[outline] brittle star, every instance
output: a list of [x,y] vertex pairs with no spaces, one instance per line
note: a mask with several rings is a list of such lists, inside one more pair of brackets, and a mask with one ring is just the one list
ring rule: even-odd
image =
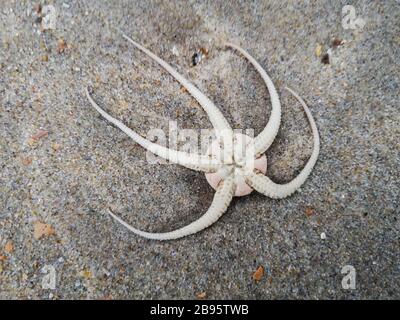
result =
[[[92,98],[87,87],[86,95],[93,107],[106,119],[115,125],[141,146],[160,157],[185,167],[205,173],[207,180],[216,191],[212,202],[206,213],[197,220],[186,226],[170,232],[158,233],[146,232],[133,227],[114,214],[110,209],[108,213],[117,221],[134,233],[146,238],[158,240],[168,240],[181,238],[198,232],[208,227],[219,219],[227,209],[234,196],[245,196],[254,190],[271,198],[279,199],[284,198],[294,193],[303,184],[310,174],[318,158],[320,141],[317,127],[309,109],[303,99],[290,88],[285,87],[301,104],[305,112],[311,127],[314,143],[312,154],[303,169],[292,181],[282,184],[274,183],[266,174],[267,163],[265,153],[274,141],[280,126],[281,116],[281,105],[277,91],[272,81],[266,72],[254,58],[242,48],[231,43],[226,43],[225,45],[240,52],[255,68],[259,73],[264,81],[269,92],[272,106],[270,118],[265,127],[258,136],[253,139],[242,134],[234,134],[232,129],[220,110],[198,89],[175,70],[167,63],[153,53],[122,33],[124,38],[156,62],[173,76],[198,102],[207,114],[216,133],[217,138],[211,146],[210,151],[207,155],[199,155],[170,149],[147,140],[101,109]],[[253,147],[243,156],[235,146],[244,144]],[[213,151],[217,149],[224,151],[224,159],[216,158]]]

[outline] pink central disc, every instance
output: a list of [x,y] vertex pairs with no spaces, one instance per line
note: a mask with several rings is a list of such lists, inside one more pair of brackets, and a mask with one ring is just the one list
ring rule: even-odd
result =
[[[234,196],[238,197],[243,196],[250,194],[254,189],[248,185],[245,181],[243,177],[239,176],[235,177],[236,188]],[[213,173],[206,173],[205,175],[208,182],[212,187],[212,188],[216,190],[218,186],[222,179],[221,175],[217,172]],[[254,160],[254,169],[258,170],[264,174],[266,174],[267,166],[267,160],[264,154],[258,158]],[[218,141],[214,141],[209,149],[209,154],[219,155],[221,151],[221,147]],[[247,139],[251,139],[243,134],[238,134],[234,137],[242,139],[244,138]],[[239,142],[235,142],[233,147],[241,147]],[[245,141],[244,139],[240,141]]]

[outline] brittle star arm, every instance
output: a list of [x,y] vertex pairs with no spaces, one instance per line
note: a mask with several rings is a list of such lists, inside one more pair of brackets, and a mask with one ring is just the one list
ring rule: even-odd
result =
[[208,172],[216,172],[223,165],[218,161],[202,155],[192,154],[167,148],[158,144],[152,142],[144,138],[125,125],[120,121],[114,118],[103,110],[97,104],[92,98],[87,88],[86,89],[86,95],[92,106],[106,119],[115,125],[137,143],[146,149],[160,157],[172,162],[197,171]]
[[149,239],[158,240],[169,240],[181,238],[198,232],[208,227],[217,221],[227,209],[232,199],[236,187],[234,181],[233,176],[231,175],[221,182],[214,196],[213,202],[205,214],[197,220],[184,227],[181,228],[174,231],[162,233],[153,233],[142,231],[131,226],[109,210],[109,214],[116,220],[135,234]]
[[[223,139],[224,143],[231,144],[232,142],[232,130],[228,122],[219,109],[215,106],[213,102],[191,83],[186,79],[166,62],[144,47],[136,42],[121,31],[120,31],[123,37],[148,56],[156,62],[174,77],[198,102],[206,112],[213,126],[216,131],[216,136]],[[227,145],[227,150],[231,150],[231,145]]]
[[277,184],[263,174],[253,172],[249,172],[245,179],[249,185],[259,192],[269,197],[279,199],[287,197],[296,191],[303,184],[310,174],[318,158],[320,147],[320,141],[317,127],[310,111],[303,99],[299,95],[289,88],[285,88],[290,91],[301,104],[306,114],[312,130],[314,145],[312,153],[307,163],[298,176],[288,183],[284,184]]
[[231,43],[226,43],[225,45],[234,49],[240,52],[255,68],[258,71],[265,83],[269,92],[271,101],[272,107],[270,118],[267,124],[260,134],[255,137],[254,144],[254,148],[256,159],[267,150],[273,142],[278,132],[280,126],[281,114],[281,106],[278,93],[272,81],[266,72],[254,58],[248,53],[243,49],[236,45]]

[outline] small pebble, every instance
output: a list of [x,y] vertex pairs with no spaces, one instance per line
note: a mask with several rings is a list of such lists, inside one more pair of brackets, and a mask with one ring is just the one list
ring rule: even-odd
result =
[[321,62],[324,64],[328,64],[330,63],[329,54],[327,53],[323,55],[321,59]]
[[175,47],[177,46],[173,46],[172,51],[173,55],[178,56],[179,56],[179,52],[177,48]]
[[202,58],[202,54],[200,52],[196,52],[192,57],[192,65],[195,66],[200,63],[200,62]]
[[326,234],[327,233],[323,232],[320,234],[320,238],[323,240],[327,239],[326,238]]
[[319,57],[322,55],[322,49],[323,49],[322,45],[318,44],[315,50],[315,54],[318,58]]
[[306,216],[309,217],[313,216],[315,214],[315,210],[311,207],[306,207],[305,212]]
[[207,48],[201,47],[198,51],[193,54],[192,59],[192,65],[195,66],[200,63],[203,58],[207,57],[207,56],[209,52]]
[[332,47],[337,47],[343,44],[345,42],[341,39],[335,38],[332,42]]
[[65,40],[61,38],[57,41],[57,53],[60,54],[64,52],[67,48],[67,44]]
[[206,296],[206,292],[200,292],[202,293],[199,293],[195,296],[199,299],[204,299]]

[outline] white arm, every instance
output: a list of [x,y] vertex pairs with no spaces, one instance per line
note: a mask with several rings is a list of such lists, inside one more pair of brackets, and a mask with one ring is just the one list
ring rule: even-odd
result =
[[213,102],[201,92],[197,88],[174,69],[166,62],[144,47],[136,42],[121,31],[120,31],[123,37],[165,69],[168,72],[194,97],[206,112],[213,126],[216,131],[217,136],[221,136],[221,132],[227,131],[228,133],[233,131],[232,130],[229,124],[219,109],[215,106]]
[[142,231],[131,226],[118,217],[109,210],[109,214],[116,220],[135,234],[149,239],[158,240],[169,240],[181,238],[198,232],[208,227],[218,220],[227,209],[232,199],[236,187],[232,175],[221,183],[215,194],[212,204],[204,215],[197,220],[184,227],[181,228],[174,231],[163,233],[153,233]]
[[106,119],[115,125],[130,137],[137,143],[146,149],[162,158],[194,170],[206,172],[216,172],[222,165],[217,160],[204,156],[173,150],[152,142],[144,138],[129,128],[120,121],[114,118],[99,107],[90,95],[88,90],[86,87],[86,95],[92,106]]
[[266,72],[252,56],[243,49],[236,45],[229,43],[224,44],[229,47],[233,48],[240,52],[245,58],[247,58],[259,73],[264,81],[266,85],[270,95],[272,107],[270,118],[267,124],[260,134],[255,138],[254,144],[255,156],[257,158],[267,150],[270,146],[274,140],[276,136],[279,129],[281,117],[281,107],[279,97],[274,85],[272,81]]
[[310,174],[318,158],[320,147],[320,143],[318,131],[315,122],[309,109],[301,97],[298,96],[293,90],[286,88],[288,90],[293,94],[303,107],[306,114],[312,130],[314,145],[313,151],[309,160],[299,175],[290,182],[285,184],[277,184],[264,175],[259,173],[250,172],[245,179],[249,185],[259,192],[269,197],[278,199],[287,197],[296,191],[305,181]]

